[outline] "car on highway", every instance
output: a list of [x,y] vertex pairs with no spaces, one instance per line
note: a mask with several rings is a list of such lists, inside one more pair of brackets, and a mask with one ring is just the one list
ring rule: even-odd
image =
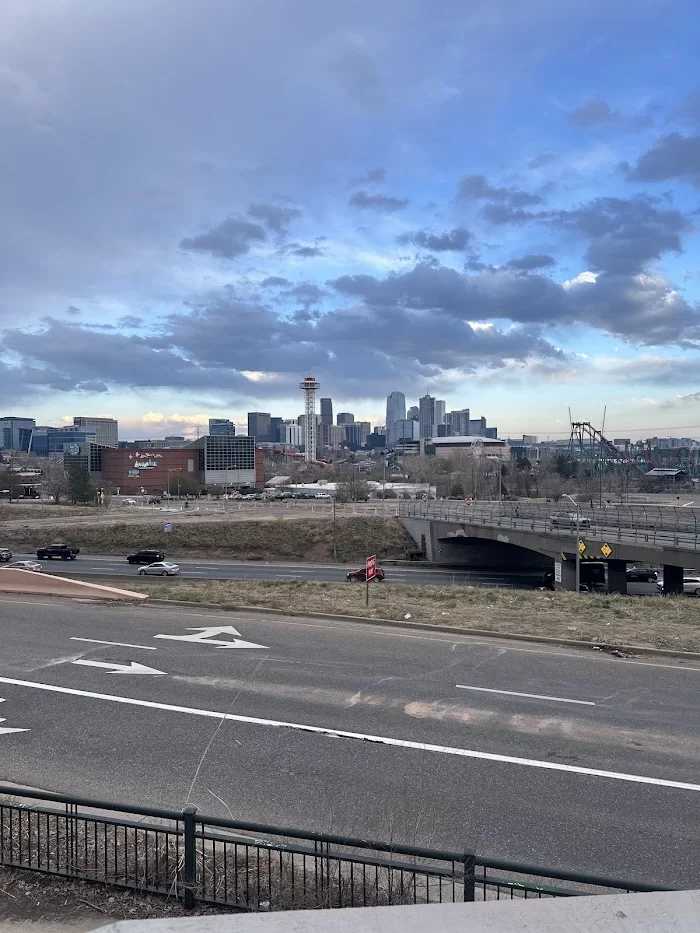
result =
[[658,578],[658,573],[654,570],[646,568],[631,567],[626,569],[626,578],[627,582],[656,582]]
[[75,560],[81,549],[76,548],[60,543],[38,548],[36,552],[37,559],[42,560],[48,559],[49,560],[56,558],[64,560]]
[[[358,570],[349,572],[346,577],[347,581],[354,582],[366,582],[366,568],[362,568]],[[385,578],[385,571],[380,568],[376,568],[373,579],[379,582],[383,581]]]
[[11,550],[7,548],[0,548],[0,561],[5,562],[11,560],[13,555]]
[[42,572],[43,568],[41,564],[36,561],[28,560],[17,560],[7,563],[4,569],[19,569],[37,572]]
[[[700,597],[700,575],[688,576],[684,575],[683,580],[683,593],[687,595],[694,595]],[[663,593],[663,579],[658,579],[656,585],[659,592]]]
[[126,557],[129,564],[152,564],[152,563],[165,560],[165,553],[157,549],[142,549]]
[[315,499],[330,500],[333,498],[331,494],[327,493],[323,493],[321,492],[315,494]]
[[552,514],[549,520],[551,525],[556,527],[581,528],[591,528],[591,523],[590,519],[580,513],[565,511],[559,511]]
[[158,561],[140,569],[139,572],[140,575],[157,575],[164,576],[177,575],[181,572],[178,564],[165,561]]

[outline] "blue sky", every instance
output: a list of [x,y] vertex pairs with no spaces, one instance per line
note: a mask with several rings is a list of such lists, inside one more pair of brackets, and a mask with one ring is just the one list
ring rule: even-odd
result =
[[507,434],[567,434],[568,414],[600,424],[606,406],[606,433],[620,437],[671,433],[700,436],[700,266],[700,85],[697,76],[699,15],[695,4],[587,0],[563,5],[547,0],[476,2],[276,0],[148,0],[86,4],[80,0],[6,0],[0,46],[0,370],[7,413],[34,415],[40,423],[60,423],[74,414],[118,416],[123,437],[190,432],[212,415],[244,422],[248,409],[295,417],[302,408],[298,380],[312,373],[340,409],[381,424],[388,391],[403,390],[410,404],[428,389],[452,408],[468,407]]

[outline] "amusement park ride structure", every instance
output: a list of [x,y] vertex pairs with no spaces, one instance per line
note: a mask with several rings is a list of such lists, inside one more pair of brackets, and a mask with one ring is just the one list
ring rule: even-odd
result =
[[627,444],[621,449],[604,436],[603,432],[594,427],[591,422],[572,422],[568,452],[569,458],[586,463],[592,473],[633,472],[644,474],[655,468],[678,469],[692,477],[700,476],[700,447],[652,448],[651,439]]

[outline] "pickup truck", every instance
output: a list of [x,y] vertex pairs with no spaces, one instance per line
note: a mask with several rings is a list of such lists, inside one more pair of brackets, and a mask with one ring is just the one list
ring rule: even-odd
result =
[[47,546],[37,549],[36,554],[38,560],[59,558],[63,560],[75,560],[79,552],[79,548],[70,547],[65,544],[52,544]]

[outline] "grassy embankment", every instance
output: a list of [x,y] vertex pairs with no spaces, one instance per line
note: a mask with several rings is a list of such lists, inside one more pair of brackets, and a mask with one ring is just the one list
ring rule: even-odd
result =
[[372,584],[369,610],[364,609],[364,585],[344,583],[270,582],[246,581],[189,581],[174,579],[139,578],[128,587],[162,598],[212,604],[230,609],[252,606],[292,611],[357,615],[400,620],[410,613],[410,621],[499,632],[506,632],[562,638],[613,645],[630,644],[686,651],[700,651],[700,617],[697,600],[686,597],[631,598],[616,595],[560,593],[518,590],[474,588],[457,585],[432,586]]

